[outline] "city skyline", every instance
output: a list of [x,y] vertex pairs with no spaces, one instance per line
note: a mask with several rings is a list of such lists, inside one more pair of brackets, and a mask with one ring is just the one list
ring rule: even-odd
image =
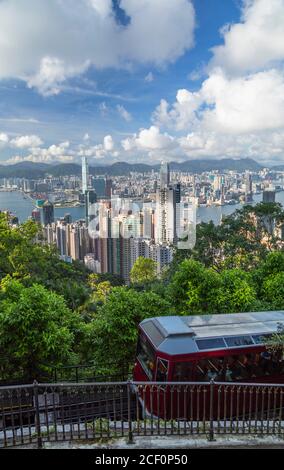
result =
[[[44,162],[80,162],[82,156],[88,156],[91,165],[120,161],[154,163],[162,161],[182,161],[195,158],[250,157],[262,164],[276,164],[284,161],[284,76],[283,71],[284,49],[284,0],[244,0],[239,2],[229,0],[218,6],[214,0],[143,0],[141,11],[136,0],[103,0],[58,1],[28,0],[30,8],[26,8],[27,0],[0,2],[0,27],[5,38],[0,47],[0,163],[11,163],[25,160]],[[82,25],[86,32],[82,36]]]

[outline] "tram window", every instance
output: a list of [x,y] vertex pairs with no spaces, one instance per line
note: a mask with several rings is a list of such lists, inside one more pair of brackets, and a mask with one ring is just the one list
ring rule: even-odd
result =
[[179,362],[174,365],[173,377],[172,380],[177,382],[179,381],[184,382],[192,380],[192,365],[194,365],[190,362]]
[[195,367],[196,379],[198,381],[209,381],[213,378],[215,381],[226,382],[245,381],[260,377],[279,375],[284,374],[284,359],[282,354],[278,353],[271,353],[267,351],[264,351],[260,353],[251,353],[235,355],[223,357],[216,357],[202,360],[197,362]]
[[265,340],[270,339],[268,338],[272,335],[268,334],[265,334],[261,335],[253,335],[252,337],[254,341],[256,344],[260,344],[264,343]]
[[159,382],[166,382],[168,377],[167,378],[168,372],[168,361],[158,358],[157,365],[156,381]]
[[223,381],[224,365],[224,357],[213,357],[215,358],[205,359],[197,362],[195,366],[196,381],[209,381],[212,379],[219,381]]
[[253,344],[253,340],[252,340],[251,336],[235,336],[233,337],[229,337],[225,338],[226,343],[228,346],[229,347],[233,347],[245,345],[249,345]]
[[223,338],[214,338],[212,339],[204,339],[196,340],[196,343],[199,349],[202,350],[216,349],[220,348],[221,349],[226,347]]
[[154,368],[155,359],[155,355],[153,350],[146,339],[144,337],[140,336],[138,343],[137,350],[137,357],[143,368],[150,380],[153,380]]

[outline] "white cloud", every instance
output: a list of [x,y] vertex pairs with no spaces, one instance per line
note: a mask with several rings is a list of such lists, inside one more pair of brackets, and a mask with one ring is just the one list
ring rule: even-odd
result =
[[187,90],[178,90],[176,100],[171,107],[164,99],[153,113],[153,121],[161,125],[178,130],[188,130],[201,127],[205,129],[227,133],[247,133],[284,127],[284,74],[275,69],[235,78],[228,78],[220,69],[214,71],[203,83],[199,91],[193,93]]
[[154,81],[154,76],[152,72],[150,72],[145,76],[144,80],[149,83],[152,83],[150,82]]
[[120,105],[117,105],[117,110],[119,114],[126,122],[130,122],[132,119],[132,117],[130,113],[126,110],[124,106]]
[[176,97],[176,101],[169,110],[169,105],[166,100],[162,99],[159,106],[158,106],[153,114],[152,120],[159,125],[164,126],[171,127],[177,130],[182,130],[193,124],[196,119],[195,113],[199,108],[202,103],[202,98],[200,92],[195,92],[193,93],[188,90],[184,89],[180,89],[177,93]]
[[223,29],[224,45],[213,48],[214,56],[211,62],[211,67],[220,66],[230,74],[239,74],[259,70],[265,67],[270,66],[284,59],[284,0],[243,0],[242,20],[240,23],[229,25]]
[[89,63],[87,62],[76,67],[71,67],[65,65],[64,61],[60,60],[55,57],[44,57],[41,59],[39,72],[27,79],[27,84],[29,88],[37,88],[40,93],[44,96],[48,96],[55,95],[59,94],[61,90],[60,87],[64,81],[68,78],[79,74],[85,71],[88,67]]
[[0,131],[0,144],[7,144],[9,142],[9,138],[7,134],[5,133],[1,133]]
[[114,143],[113,139],[111,135],[108,135],[104,137],[104,141],[103,145],[105,150],[108,151],[112,151],[114,148]]
[[176,147],[176,143],[173,137],[166,133],[162,134],[157,126],[152,126],[148,129],[141,129],[137,136],[136,134],[132,137],[128,138],[121,141],[122,148],[126,151],[130,151],[135,149],[152,151],[153,150],[169,150]]
[[34,135],[27,135],[23,136],[19,136],[11,140],[10,143],[13,146],[17,148],[25,148],[38,147],[42,145],[43,141],[38,136]]
[[129,25],[123,26],[116,22],[111,0],[10,0],[0,2],[0,78],[17,78],[25,80],[29,87],[34,87],[44,95],[59,94],[61,84],[68,78],[82,73],[91,65],[99,69],[110,67],[127,67],[131,64],[146,64],[163,65],[174,61],[193,45],[194,21],[194,10],[190,0],[127,0],[121,0],[120,5],[130,19]]

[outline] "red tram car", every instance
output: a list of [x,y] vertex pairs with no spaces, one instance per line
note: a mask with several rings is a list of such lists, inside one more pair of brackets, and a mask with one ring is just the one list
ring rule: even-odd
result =
[[[162,387],[161,382],[190,382],[207,383],[212,380],[226,384],[238,383],[279,384],[284,383],[284,358],[282,353],[270,353],[265,346],[265,339],[278,331],[280,325],[284,324],[284,311],[271,311],[267,312],[257,312],[192,316],[169,316],[146,319],[139,326],[139,335],[134,372],[134,382],[159,382],[154,399],[149,393],[149,389],[140,394],[145,409],[156,415],[166,417],[177,413],[177,391],[170,398],[168,386]],[[193,409],[197,409],[197,397],[195,392],[191,397],[191,414]],[[198,413],[207,413],[205,400],[202,411],[198,402]],[[184,403],[178,407],[186,410],[186,403]],[[187,400],[183,395],[183,403]],[[171,401],[171,411],[169,408]]]

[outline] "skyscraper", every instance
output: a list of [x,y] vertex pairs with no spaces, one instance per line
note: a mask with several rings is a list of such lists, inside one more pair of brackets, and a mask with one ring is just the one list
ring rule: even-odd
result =
[[262,202],[267,203],[275,203],[275,196],[276,194],[274,188],[266,188],[263,192],[263,197]]
[[167,162],[163,162],[161,163],[160,174],[160,188],[163,189],[166,187],[168,187],[170,183],[170,174],[169,165]]
[[82,157],[82,191],[84,195],[87,192],[88,188],[88,179],[89,175],[88,162],[87,157]]
[[43,205],[42,207],[43,213],[43,223],[44,225],[48,225],[54,222],[54,207],[52,203],[48,200],[46,200]]
[[245,201],[248,202],[252,202],[253,200],[252,183],[252,178],[251,174],[247,171],[246,170],[245,177]]
[[97,201],[97,195],[95,191],[96,190],[91,190],[87,189],[85,193],[85,213],[86,225],[88,226],[90,221],[94,218],[94,214],[90,213],[92,212],[91,209],[92,204],[96,203]]
[[157,191],[156,207],[156,215],[155,238],[157,243],[175,243],[177,240],[176,226],[177,204],[176,200],[177,194],[175,189],[171,187],[166,187]]

